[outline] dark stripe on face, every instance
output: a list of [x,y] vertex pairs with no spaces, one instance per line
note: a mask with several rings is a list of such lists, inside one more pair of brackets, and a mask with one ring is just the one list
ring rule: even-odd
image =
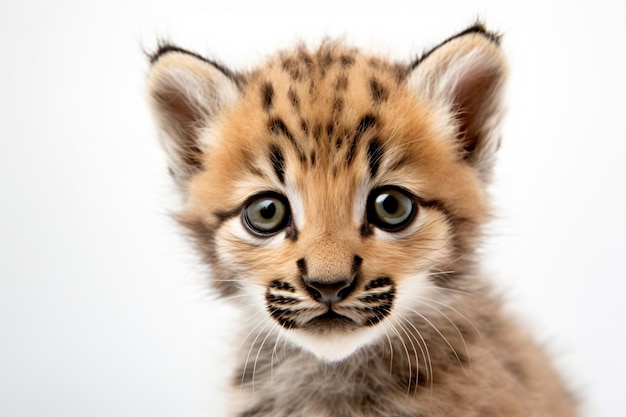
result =
[[347,55],[342,55],[340,59],[341,64],[342,68],[347,68],[353,65],[355,60],[353,56]]
[[302,81],[302,74],[299,63],[293,59],[289,58],[282,61],[282,66],[283,70],[289,74],[293,81]]
[[267,82],[269,83],[264,83],[261,87],[261,95],[264,111],[268,112],[272,109],[274,96],[274,89],[271,83]]
[[337,78],[335,86],[337,92],[342,92],[346,90],[347,90],[348,84],[348,78],[344,75],[342,74]]
[[357,143],[356,138],[353,138],[353,139],[350,144],[350,148],[349,146],[348,151],[346,158],[346,161],[348,165],[350,165],[354,159],[354,155],[356,150],[356,145]]
[[313,60],[306,51],[305,49],[300,49],[298,54],[298,58],[304,63],[309,74],[310,76],[313,72],[313,67],[314,63]]
[[326,128],[326,133],[328,138],[332,137],[332,136],[334,132],[334,125],[333,123],[329,123]]
[[318,64],[321,78],[323,79],[333,63],[333,58],[329,51],[319,51],[317,56],[318,60]]
[[369,165],[370,178],[374,178],[375,177],[379,169],[383,154],[382,146],[378,140],[374,139],[370,143],[368,147],[367,153]]
[[344,100],[341,98],[336,98],[333,103],[332,113],[334,118],[337,119],[340,115],[344,107]]
[[237,208],[229,211],[217,211],[213,213],[218,219],[219,223],[218,228],[225,222],[236,216],[238,216],[241,212],[241,208]]
[[322,130],[322,126],[320,123],[316,123],[314,126],[313,131],[313,137],[317,140],[320,138]]
[[273,134],[278,135],[282,134],[288,138],[292,142],[295,144],[295,138],[289,130],[282,119],[273,119],[269,121],[268,126],[269,129]]
[[360,121],[358,125],[357,130],[355,137],[355,140],[357,140],[367,131],[376,125],[377,121],[374,115],[365,115]]
[[309,126],[306,120],[302,119],[300,121],[300,127],[303,132],[308,135],[309,131]]
[[346,159],[348,166],[353,162],[356,149],[359,140],[362,136],[365,133],[376,125],[376,118],[372,115],[365,115],[360,121],[357,127],[356,132],[351,140]]
[[301,276],[306,276],[307,274],[307,269],[306,260],[303,258],[301,258],[297,260],[297,266]]
[[275,288],[279,290],[283,290],[294,293],[296,292],[296,290],[294,286],[287,282],[278,280],[275,280],[270,283],[269,287],[271,288]]
[[294,88],[290,88],[288,94],[289,100],[296,113],[299,113],[300,109],[300,101],[296,93],[293,89]]
[[281,150],[277,147],[273,147],[270,152],[270,160],[277,176],[280,182],[284,184],[285,182],[285,160]]
[[353,268],[353,273],[356,273],[360,267],[363,261],[363,260],[360,256],[356,255],[355,255],[353,259],[353,263],[352,270]]
[[384,287],[388,286],[392,286],[393,284],[392,280],[388,277],[381,277],[370,281],[365,287],[363,290],[368,291],[372,289]]
[[294,314],[294,312],[288,309],[271,306],[267,305],[267,309],[272,318],[279,322],[283,327],[290,329],[296,327],[296,322],[291,318]]
[[294,305],[300,303],[299,299],[291,297],[289,297],[281,295],[272,294],[268,292],[266,296],[266,300],[269,304],[273,304],[281,306],[288,305]]
[[389,94],[388,90],[375,78],[370,78],[370,88],[372,99],[375,104],[380,104],[388,100]]

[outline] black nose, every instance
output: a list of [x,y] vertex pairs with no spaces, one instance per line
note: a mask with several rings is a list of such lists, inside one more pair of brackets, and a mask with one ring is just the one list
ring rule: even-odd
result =
[[327,283],[329,282],[322,282],[309,279],[304,279],[307,289],[313,298],[321,303],[330,304],[336,303],[347,297],[352,291],[354,287],[353,283],[354,279],[348,279]]

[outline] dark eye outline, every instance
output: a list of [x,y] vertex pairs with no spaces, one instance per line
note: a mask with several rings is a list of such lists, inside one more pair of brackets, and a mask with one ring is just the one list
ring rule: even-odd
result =
[[[417,198],[411,193],[405,189],[397,186],[388,185],[373,190],[368,197],[366,211],[367,217],[367,221],[371,224],[382,230],[389,232],[397,232],[403,229],[413,221],[417,215],[418,209]],[[407,197],[411,204],[409,216],[399,224],[390,224],[381,219],[376,210],[376,200],[380,195],[390,191],[394,191]]]
[[[242,210],[241,218],[244,225],[252,234],[262,237],[271,237],[283,230],[291,224],[291,210],[287,198],[284,196],[275,192],[267,191],[253,196],[247,200]],[[285,213],[279,224],[271,230],[268,231],[259,229],[253,225],[248,215],[248,211],[252,204],[260,200],[269,198],[277,200],[284,205]]]

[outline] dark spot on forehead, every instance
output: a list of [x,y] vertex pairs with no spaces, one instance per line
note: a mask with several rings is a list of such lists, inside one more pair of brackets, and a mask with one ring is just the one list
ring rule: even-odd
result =
[[340,61],[342,67],[345,68],[349,67],[353,65],[355,60],[353,56],[347,55],[345,54],[341,56]]
[[310,75],[312,74],[313,70],[314,61],[304,48],[301,48],[298,53],[298,58],[303,62],[306,67],[306,68]]
[[348,149],[348,152],[346,156],[346,162],[348,166],[353,162],[356,150],[357,140],[356,138],[357,137],[353,138]]
[[332,137],[332,136],[334,132],[334,125],[333,123],[329,123],[326,128],[326,133],[329,138]]
[[288,73],[292,80],[297,82],[302,80],[302,72],[299,63],[295,60],[291,58],[287,58],[282,63],[282,67],[284,71]]
[[340,98],[335,98],[333,105],[332,112],[335,119],[338,118],[342,111],[344,107],[344,101],[343,99],[339,97]]
[[321,78],[324,78],[327,72],[330,68],[333,62],[333,58],[330,52],[326,49],[322,49],[318,51],[317,59]]
[[300,108],[300,102],[299,98],[297,94],[293,88],[290,88],[288,92],[288,97],[290,102],[292,106],[296,112],[299,112]]
[[302,131],[306,134],[310,133],[309,132],[309,126],[307,121],[303,119],[301,119],[300,122],[300,127]]
[[370,90],[372,99],[375,104],[380,104],[386,101],[389,96],[389,92],[386,87],[382,85],[380,81],[377,78],[373,77],[370,80]]
[[322,128],[322,127],[321,123],[315,123],[313,130],[313,135],[316,140],[321,136]]
[[381,161],[383,154],[383,149],[379,139],[375,139],[370,142],[367,152],[369,166],[370,176],[372,178],[374,178],[378,172]]
[[268,123],[268,128],[273,134],[278,135],[282,134],[288,138],[291,142],[295,143],[295,138],[289,130],[283,120],[279,119],[271,119]]
[[285,160],[282,152],[280,148],[274,145],[270,151],[269,157],[273,167],[274,171],[280,182],[284,184],[285,180],[284,175],[285,177]]
[[274,89],[271,83],[267,82],[262,84],[261,89],[261,97],[263,105],[264,111],[268,112],[272,109],[274,96]]
[[355,137],[358,139],[359,138],[367,131],[372,128],[376,125],[377,121],[376,117],[374,115],[368,114],[363,117],[359,122],[356,133]]

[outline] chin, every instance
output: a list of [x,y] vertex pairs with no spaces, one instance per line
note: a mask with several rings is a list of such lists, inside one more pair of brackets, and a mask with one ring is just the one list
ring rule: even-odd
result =
[[294,344],[311,353],[321,360],[330,363],[343,361],[361,348],[370,344],[378,340],[382,332],[379,325],[374,327],[360,327],[347,330],[327,329],[317,329],[313,331],[305,329],[294,329],[288,333],[288,337]]

